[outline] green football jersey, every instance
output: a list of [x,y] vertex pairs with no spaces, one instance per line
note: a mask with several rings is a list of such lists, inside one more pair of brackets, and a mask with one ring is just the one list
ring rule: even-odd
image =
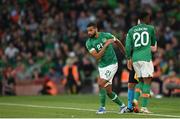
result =
[[[98,38],[89,38],[86,42],[86,47],[88,50],[90,52],[94,50],[96,50],[96,52],[99,52],[102,48],[107,40],[110,39],[114,38],[114,36],[112,34],[103,32],[98,32],[98,36],[99,34]],[[98,67],[101,67],[99,68],[105,67],[109,65],[117,63],[117,58],[112,44],[110,44],[105,50],[104,54],[98,61]]]
[[126,38],[126,46],[125,44],[126,55],[128,59],[132,58],[133,62],[140,61],[151,61],[152,59],[151,46],[155,46],[156,44],[156,40],[154,27],[152,25],[148,25],[141,23],[143,24],[138,24],[138,25],[133,27],[129,30],[127,35]]

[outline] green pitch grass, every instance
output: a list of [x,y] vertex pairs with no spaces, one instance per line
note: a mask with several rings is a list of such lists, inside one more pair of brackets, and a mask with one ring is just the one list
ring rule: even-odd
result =
[[[20,118],[30,118],[28,117],[35,118],[41,117],[44,118],[73,118],[71,117],[78,118],[127,118],[125,117],[132,118],[154,118],[152,117],[159,118],[157,117],[164,118],[168,118],[173,117],[180,118],[180,98],[168,98],[156,99],[152,98],[150,102],[149,109],[151,111],[155,113],[151,114],[139,114],[135,113],[131,114],[118,114],[118,110],[119,110],[118,106],[111,101],[112,100],[107,99],[107,104],[106,108],[108,112],[106,114],[102,115],[98,115],[95,113],[98,107],[99,107],[99,103],[98,96],[96,95],[62,95],[58,96],[10,96],[0,97],[0,118],[5,117],[9,118],[13,117]],[[120,98],[127,104],[127,98],[125,97]]]

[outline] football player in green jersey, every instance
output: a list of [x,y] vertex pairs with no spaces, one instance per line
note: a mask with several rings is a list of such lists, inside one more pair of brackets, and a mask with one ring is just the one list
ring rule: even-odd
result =
[[100,107],[96,113],[98,114],[102,114],[106,112],[105,109],[106,93],[108,96],[108,97],[120,107],[120,113],[124,113],[124,112],[126,109],[126,107],[124,103],[119,99],[117,94],[116,93],[112,91],[112,81],[116,72],[117,72],[118,66],[117,58],[115,52],[113,48],[113,44],[116,44],[121,49],[122,53],[125,53],[125,49],[121,42],[111,34],[109,33],[102,32],[98,32],[98,30],[96,24],[92,23],[89,23],[87,27],[87,30],[89,38],[86,42],[86,47],[92,56],[97,59],[98,65],[98,69],[100,77],[98,80],[99,90],[100,103]]
[[[139,88],[137,88],[138,86],[141,91],[142,89],[142,106],[140,111],[144,113],[149,113],[151,112],[147,109],[148,101],[148,100],[150,96],[150,88],[151,80],[153,76],[154,69],[152,61],[152,50],[154,53],[157,49],[157,44],[155,34],[155,30],[153,26],[147,24],[151,23],[150,22],[150,15],[146,12],[142,12],[139,17],[141,22],[141,23],[131,28],[128,32],[126,39],[126,46],[125,46],[127,58],[128,58],[127,65],[130,70],[132,70],[132,65],[140,81],[138,85],[136,86],[136,90]],[[138,105],[138,101],[140,94],[141,93],[137,94],[136,92],[135,96],[134,103],[137,109]],[[133,52],[132,54],[131,56],[131,52]]]

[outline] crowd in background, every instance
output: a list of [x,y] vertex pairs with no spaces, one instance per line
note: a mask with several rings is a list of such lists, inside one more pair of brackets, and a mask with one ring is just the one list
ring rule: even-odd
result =
[[[88,37],[86,31],[86,27],[89,22],[97,22],[99,30],[112,33],[124,43],[127,31],[131,27],[137,24],[138,14],[140,11],[144,10],[152,15],[152,25],[154,25],[156,29],[156,34],[158,45],[158,52],[154,54],[155,75],[154,80],[160,84],[160,89],[158,93],[166,93],[167,86],[163,92],[163,84],[174,83],[180,85],[179,77],[180,71],[180,41],[179,43],[180,33],[179,29],[180,27],[180,0],[1,0],[0,3],[0,81],[1,88],[3,84],[3,80],[8,80],[7,84],[14,84],[19,81],[26,80],[45,80],[45,82],[52,80],[57,84],[61,84],[67,87],[71,93],[77,93],[82,85],[84,85],[85,80],[90,80],[94,83],[97,79],[96,62],[88,53],[85,47],[85,42]],[[120,54],[120,65],[119,69],[121,73],[126,68],[124,56]],[[121,79],[119,74],[117,80]],[[66,66],[70,67],[69,69],[65,68]]]

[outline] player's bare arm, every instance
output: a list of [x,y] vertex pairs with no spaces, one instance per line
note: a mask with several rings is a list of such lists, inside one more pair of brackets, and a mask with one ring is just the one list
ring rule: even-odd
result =
[[127,60],[127,68],[130,70],[132,70],[132,59],[128,59],[130,60]]
[[152,52],[156,52],[157,50],[157,43],[153,46],[151,46],[151,50]]
[[125,48],[120,40],[116,39],[114,43],[118,46],[123,54],[124,56],[125,54]]

